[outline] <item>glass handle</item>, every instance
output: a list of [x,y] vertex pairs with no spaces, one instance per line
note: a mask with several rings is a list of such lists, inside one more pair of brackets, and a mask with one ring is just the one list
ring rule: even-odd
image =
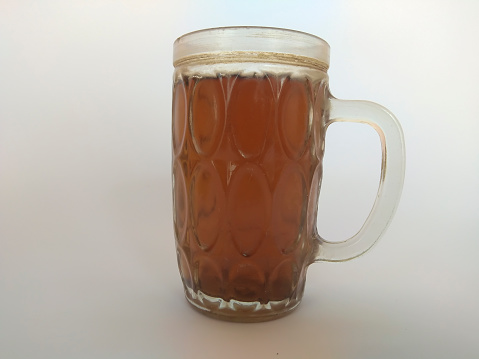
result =
[[386,229],[397,207],[402,190],[405,168],[405,152],[403,135],[401,127],[394,115],[387,109],[375,103],[364,101],[341,100],[330,98],[330,118],[326,124],[326,127],[335,122],[347,122],[364,123],[373,127],[379,135],[381,143],[382,157],[380,181],[377,196],[370,213],[360,230],[353,237],[341,242],[329,242],[316,234],[316,238],[320,243],[316,254],[315,261],[345,261],[358,257],[370,249],[377,241]]

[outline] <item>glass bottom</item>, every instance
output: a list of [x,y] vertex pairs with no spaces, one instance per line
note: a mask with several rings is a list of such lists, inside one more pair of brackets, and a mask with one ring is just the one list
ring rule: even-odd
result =
[[205,315],[217,319],[236,322],[259,322],[268,321],[280,318],[290,313],[297,308],[301,300],[296,298],[289,298],[279,301],[271,301],[267,303],[261,303],[257,301],[251,302],[245,302],[234,300],[227,301],[221,298],[212,297],[200,291],[196,292],[186,286],[185,291],[186,298],[193,308]]

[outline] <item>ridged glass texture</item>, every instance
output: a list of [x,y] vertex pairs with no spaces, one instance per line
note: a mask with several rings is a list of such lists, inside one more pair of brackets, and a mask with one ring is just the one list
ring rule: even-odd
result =
[[176,68],[173,95],[173,173],[174,221],[179,268],[188,300],[197,308],[211,315],[239,321],[261,321],[281,316],[297,306],[302,297],[307,266],[314,260],[315,247],[316,209],[321,174],[327,83],[325,72],[286,65],[267,66],[256,64],[246,72],[234,71],[235,64],[229,64],[228,69],[214,73],[202,71],[201,66]]

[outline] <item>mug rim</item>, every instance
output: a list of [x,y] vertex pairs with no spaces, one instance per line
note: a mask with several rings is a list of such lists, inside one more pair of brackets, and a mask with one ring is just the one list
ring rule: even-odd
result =
[[315,35],[301,31],[283,28],[256,26],[229,26],[201,29],[187,33],[177,38],[173,45],[173,63],[175,67],[188,63],[201,62],[213,63],[222,62],[269,62],[292,63],[299,65],[315,67],[325,71],[329,66],[330,46],[325,40]]

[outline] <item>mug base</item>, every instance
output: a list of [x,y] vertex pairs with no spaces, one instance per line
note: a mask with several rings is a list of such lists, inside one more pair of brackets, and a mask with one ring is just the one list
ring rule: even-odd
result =
[[193,308],[203,314],[212,318],[226,321],[239,322],[260,322],[269,321],[283,317],[290,313],[299,306],[301,299],[289,298],[279,301],[272,301],[265,303],[261,303],[257,301],[251,302],[245,302],[232,299],[228,301],[221,298],[212,297],[200,291],[195,292],[190,288],[185,288],[185,295],[188,302]]

